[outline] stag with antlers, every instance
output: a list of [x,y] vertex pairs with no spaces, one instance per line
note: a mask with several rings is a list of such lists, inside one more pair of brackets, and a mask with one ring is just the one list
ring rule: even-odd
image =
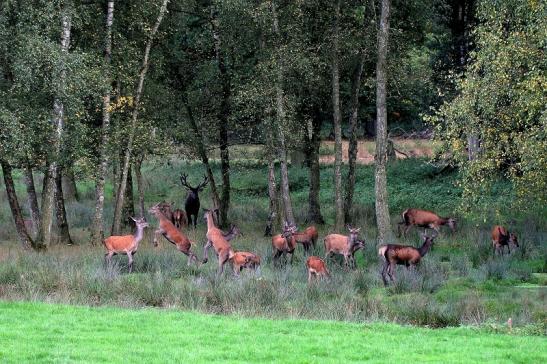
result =
[[195,187],[192,187],[187,181],[188,174],[182,173],[180,179],[182,186],[186,188],[188,191],[187,197],[185,203],[185,209],[188,221],[188,226],[193,225],[195,229],[197,222],[197,217],[199,213],[200,205],[199,194],[205,187],[208,183],[208,178],[204,175],[203,181]]

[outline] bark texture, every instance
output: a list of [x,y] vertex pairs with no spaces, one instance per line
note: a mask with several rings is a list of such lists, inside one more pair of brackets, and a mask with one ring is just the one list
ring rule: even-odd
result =
[[128,145],[124,157],[122,167],[121,179],[116,198],[113,223],[112,228],[112,235],[119,235],[122,215],[122,209],[130,164],[130,159],[132,154],[134,135],[134,131],[136,127],[141,99],[143,91],[145,77],[149,67],[149,56],[153,41],[165,14],[169,0],[163,0],[158,17],[153,27],[146,43],[144,55],[136,89],[133,100],[133,108],[129,130]]
[[342,192],[342,177],[341,173],[342,157],[342,138],[341,123],[340,100],[339,67],[338,61],[339,35],[340,0],[337,0],[335,4],[335,12],[334,17],[332,65],[332,96],[333,118],[335,141],[334,182],[335,190],[335,230],[342,231],[344,224],[344,208]]
[[309,190],[309,199],[308,221],[317,224],[324,224],[324,219],[321,212],[320,199],[320,175],[319,152],[321,142],[320,133],[322,122],[320,113],[316,110],[314,113],[311,123],[311,137],[308,143],[308,153],[309,179],[310,183]]
[[40,213],[37,196],[34,179],[33,172],[31,167],[28,162],[27,162],[23,170],[24,184],[25,182],[26,187],[28,202],[30,212],[33,226],[33,234],[36,234],[37,230],[40,226],[40,222],[41,218]]
[[141,218],[145,218],[144,192],[144,183],[141,170],[144,157],[142,154],[134,163],[135,175],[137,182],[138,198],[139,214]]
[[55,194],[56,212],[57,230],[59,235],[58,237],[60,242],[68,245],[72,245],[74,244],[69,232],[69,227],[67,218],[66,213],[65,203],[63,191],[62,174],[62,169],[59,168],[55,179],[55,183],[56,187]]
[[112,28],[114,17],[114,1],[110,0],[107,4],[106,25],[105,38],[104,70],[106,89],[102,99],[102,115],[101,140],[99,162],[95,185],[95,210],[92,229],[91,242],[93,245],[104,240],[104,220],[103,216],[105,195],[104,194],[105,183],[107,171],[108,161],[107,147],[109,142],[110,124],[110,113],[111,93],[112,89],[111,82],[111,73],[110,69],[111,65],[112,43]]
[[386,166],[387,160],[387,111],[386,107],[387,73],[386,64],[388,48],[390,0],[382,0],[380,23],[378,34],[378,56],[376,72],[377,82],[377,113],[375,171],[376,217],[378,229],[378,244],[388,243],[393,237],[391,227],[388,202]]

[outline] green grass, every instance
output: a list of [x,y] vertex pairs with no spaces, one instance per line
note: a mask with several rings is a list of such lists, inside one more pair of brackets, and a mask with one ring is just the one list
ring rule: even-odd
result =
[[39,362],[104,362],[113,363],[140,362],[144,363],[159,362],[276,362],[307,363],[328,362],[335,363],[358,362],[414,362],[472,363],[476,362],[509,363],[539,363],[547,361],[547,338],[541,337],[501,334],[466,328],[453,328],[436,330],[401,326],[393,324],[354,324],[324,321],[251,319],[232,316],[220,316],[152,309],[131,310],[114,308],[94,308],[33,303],[0,302],[0,361],[8,363]]

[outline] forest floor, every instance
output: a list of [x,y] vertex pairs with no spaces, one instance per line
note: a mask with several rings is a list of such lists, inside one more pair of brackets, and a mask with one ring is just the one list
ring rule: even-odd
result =
[[523,336],[516,334],[500,334],[482,329],[450,328],[436,330],[388,324],[353,324],[328,321],[251,319],[232,316],[206,315],[192,312],[184,313],[171,310],[144,309],[134,310],[111,308],[95,308],[35,303],[0,302],[0,361],[7,363],[40,362],[101,362],[116,363],[139,362],[151,363],[180,362],[204,363],[221,362],[288,362],[292,363],[409,362],[476,363],[545,363],[547,359],[547,338]]

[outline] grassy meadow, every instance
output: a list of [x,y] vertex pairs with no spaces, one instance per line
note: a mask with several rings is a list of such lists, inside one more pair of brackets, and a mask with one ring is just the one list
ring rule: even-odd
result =
[[432,361],[447,363],[481,363],[485,362],[508,363],[540,363],[547,361],[546,338],[513,334],[498,334],[484,329],[454,328],[435,330],[386,324],[355,324],[325,321],[251,319],[231,316],[206,315],[194,312],[183,313],[170,310],[130,310],[115,308],[95,308],[34,303],[5,303],[0,303],[0,343],[0,361],[7,363],[39,362],[99,362],[116,363],[139,362],[191,362],[195,363],[236,362],[344,363],[365,361],[383,363],[387,362]]
[[[100,245],[91,246],[88,229],[93,213],[93,182],[79,180],[80,201],[70,201],[67,206],[72,235],[77,245],[68,247],[60,242],[51,246],[46,253],[24,252],[17,243],[7,201],[0,204],[0,299],[10,301],[32,301],[93,306],[117,306],[127,308],[159,307],[212,314],[231,314],[240,317],[258,317],[276,319],[303,319],[410,324],[435,328],[466,325],[480,326],[491,331],[529,335],[547,335],[547,301],[546,222],[542,214],[512,215],[500,194],[490,198],[492,209],[487,213],[464,215],[459,209],[461,192],[455,185],[457,174],[453,172],[437,175],[435,168],[424,159],[407,159],[391,164],[388,173],[390,204],[395,229],[401,211],[411,206],[430,209],[458,218],[458,230],[454,235],[445,229],[417,270],[411,271],[397,267],[397,283],[387,288],[382,284],[375,240],[373,166],[358,166],[354,225],[361,226],[366,243],[366,250],[357,254],[358,269],[346,272],[336,259],[328,262],[332,279],[307,285],[303,249],[298,248],[292,265],[274,269],[271,260],[271,242],[263,234],[267,213],[267,167],[251,159],[232,161],[232,206],[229,217],[245,234],[232,242],[235,249],[254,251],[263,257],[262,269],[258,276],[248,272],[235,279],[228,266],[223,278],[215,278],[217,265],[214,256],[204,267],[187,266],[187,258],[164,239],[156,249],[151,244],[153,228],[149,228],[135,257],[133,274],[127,274],[127,257],[115,256],[113,266],[104,266],[104,248]],[[185,192],[177,180],[181,172],[188,172],[190,182],[197,183],[203,174],[202,166],[198,163],[172,158],[168,160],[151,160],[144,167],[147,206],[162,200],[171,201],[182,208]],[[489,233],[492,223],[502,223],[518,233],[521,248],[509,256],[493,257]],[[294,166],[290,169],[292,199],[299,227],[305,227],[308,188],[306,168]],[[333,216],[332,199],[332,166],[323,166],[321,201],[327,224],[319,227],[320,241],[316,254],[323,256],[322,237],[332,231]],[[195,251],[201,259],[205,233],[204,222],[200,220],[197,230],[187,230],[190,239],[196,242]],[[106,220],[110,222],[112,189],[111,184],[107,187]],[[420,245],[418,233],[414,231],[401,243]],[[210,197],[207,188],[201,196],[202,207],[210,207]],[[141,314],[114,310],[90,312],[114,312],[121,317]],[[17,192],[21,201],[25,201],[24,187],[19,183]],[[396,326],[379,326],[390,332]],[[513,329],[505,324],[510,317]],[[133,323],[120,319],[129,328]],[[153,227],[157,221],[148,217]],[[269,320],[263,325],[273,325]]]

